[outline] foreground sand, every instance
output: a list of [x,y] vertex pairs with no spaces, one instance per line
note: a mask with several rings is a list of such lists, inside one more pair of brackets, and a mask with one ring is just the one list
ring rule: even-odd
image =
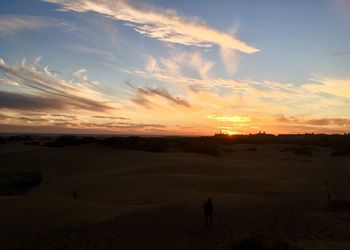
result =
[[[304,249],[350,249],[350,211],[327,212],[325,208],[326,196],[322,191],[322,185],[329,180],[334,198],[350,200],[350,184],[347,178],[350,174],[350,157],[331,157],[328,149],[317,148],[312,157],[298,156],[289,151],[279,152],[287,145],[272,145],[256,146],[258,151],[240,151],[251,147],[247,145],[238,145],[231,148],[232,152],[223,153],[219,157],[179,152],[155,153],[121,150],[99,145],[85,145],[56,148],[16,145],[0,145],[1,172],[27,170],[41,170],[43,174],[43,182],[29,193],[16,197],[8,197],[0,196],[0,249],[191,249],[231,249],[232,245],[241,239],[256,234],[286,240]],[[201,207],[202,203],[207,197],[213,197],[215,207],[214,228],[204,230]],[[74,200],[71,194],[75,188],[78,192],[78,199]]]

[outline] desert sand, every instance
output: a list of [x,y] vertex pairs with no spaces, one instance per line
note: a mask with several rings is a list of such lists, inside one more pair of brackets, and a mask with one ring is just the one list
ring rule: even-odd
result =
[[[288,145],[256,145],[257,151],[245,151],[250,145],[234,145],[217,156],[179,152],[158,153],[118,149],[102,145],[92,144],[54,148],[11,143],[0,145],[0,172],[40,170],[43,176],[42,182],[26,194],[17,196],[0,196],[0,249],[232,249],[232,245],[245,238],[254,235],[284,240],[302,249],[350,249],[350,211],[344,210],[329,212],[326,208],[327,194],[321,189],[327,180],[330,184],[333,199],[350,200],[350,156],[332,157],[328,148],[314,148],[313,156],[300,156],[288,151],[280,151]],[[209,197],[213,198],[214,208],[213,228],[203,228],[202,203]],[[77,199],[73,199],[73,190],[77,190]]]

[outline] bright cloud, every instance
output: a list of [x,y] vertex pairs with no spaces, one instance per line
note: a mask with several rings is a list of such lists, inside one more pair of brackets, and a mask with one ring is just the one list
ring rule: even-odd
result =
[[313,79],[314,83],[312,83],[304,85],[304,87],[310,91],[317,93],[324,93],[340,97],[348,98],[350,102],[350,79],[346,79],[326,78],[321,78],[319,79]]
[[189,19],[179,15],[173,10],[164,10],[156,9],[150,6],[141,8],[125,0],[105,0],[96,2],[92,0],[42,0],[44,1],[61,5],[63,10],[79,12],[96,12],[121,21],[134,28],[135,31],[148,37],[171,43],[196,46],[201,47],[210,47],[214,44],[230,49],[236,50],[250,54],[260,50],[226,33],[220,31],[207,25],[201,21]]

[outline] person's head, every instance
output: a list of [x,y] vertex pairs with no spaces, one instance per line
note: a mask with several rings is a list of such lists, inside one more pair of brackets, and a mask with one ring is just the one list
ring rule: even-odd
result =
[[210,198],[208,198],[208,202],[211,202],[213,200]]

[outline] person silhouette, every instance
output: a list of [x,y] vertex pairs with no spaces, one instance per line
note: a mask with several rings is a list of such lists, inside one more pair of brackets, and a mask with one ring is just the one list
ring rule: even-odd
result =
[[329,206],[332,202],[331,195],[331,189],[328,181],[326,181],[325,186],[323,188],[324,191],[327,195],[327,203]]
[[204,214],[205,218],[205,227],[206,229],[209,225],[210,229],[212,226],[213,210],[214,210],[213,204],[211,198],[208,198],[208,199],[203,205]]
[[76,199],[77,197],[77,193],[75,189],[73,192],[73,198]]

